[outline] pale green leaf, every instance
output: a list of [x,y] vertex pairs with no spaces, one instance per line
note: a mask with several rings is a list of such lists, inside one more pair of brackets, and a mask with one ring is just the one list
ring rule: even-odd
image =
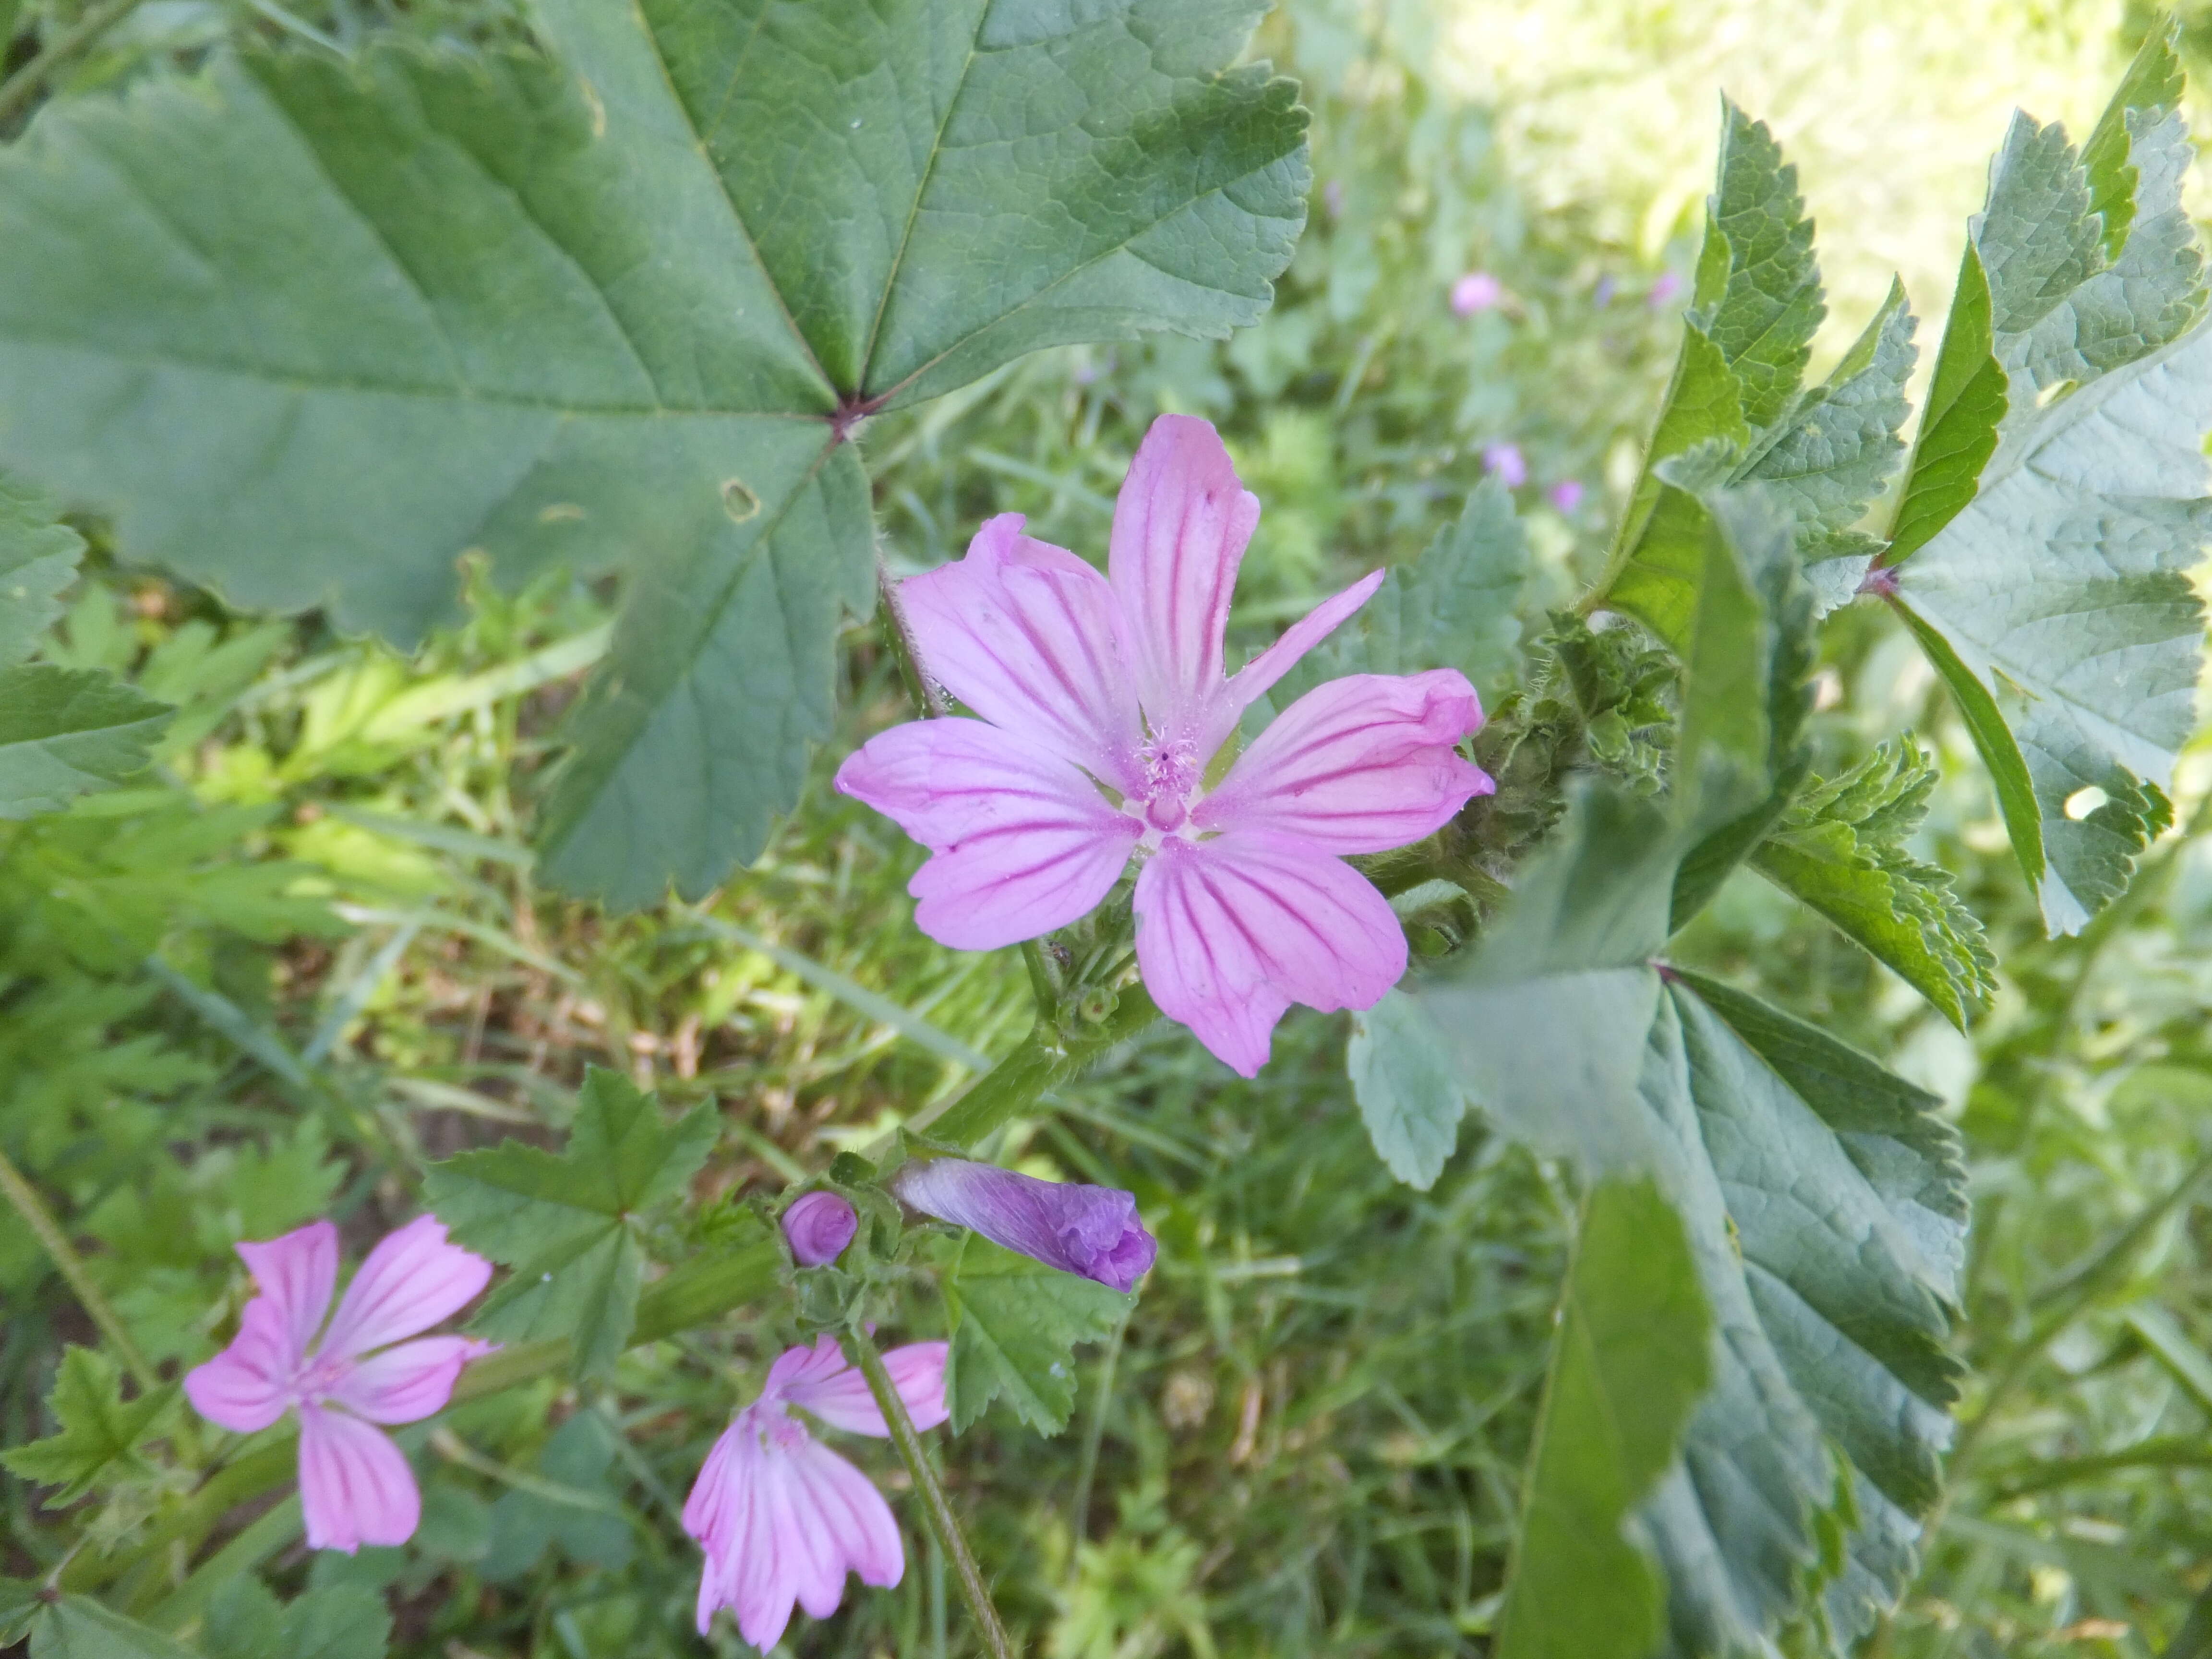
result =
[[75,580],[84,544],[76,532],[55,520],[50,504],[9,478],[0,475],[0,671],[19,664],[32,655],[41,637],[63,612],[58,595]]
[[197,1645],[211,1659],[384,1659],[390,1637],[392,1620],[380,1593],[363,1584],[337,1584],[307,1590],[284,1605],[258,1579],[244,1573],[226,1582],[210,1599]]
[[1980,925],[1954,893],[1949,873],[1911,857],[1903,844],[1922,822],[1938,773],[1910,738],[1879,745],[1861,764],[1831,781],[1816,781],[1792,802],[1781,822],[1752,856],[1753,867],[1828,919],[1910,983],[1960,1028],[1994,995],[1993,962]]
[[48,1406],[59,1427],[55,1434],[0,1454],[0,1463],[25,1480],[60,1487],[46,1499],[46,1507],[58,1508],[74,1502],[95,1486],[151,1471],[137,1448],[153,1436],[178,1395],[173,1383],[142,1391],[126,1403],[121,1397],[121,1375],[114,1362],[96,1350],[72,1346],[64,1350]]
[[554,61],[375,50],[357,63],[258,52],[106,97],[51,104],[0,166],[0,454],[42,483],[113,513],[127,553],[167,564],[245,606],[327,609],[338,624],[408,643],[458,610],[457,557],[480,548],[508,585],[550,568],[623,570],[629,589],[614,647],[566,735],[574,744],[539,826],[546,876],[622,906],[705,891],[759,848],[833,718],[836,629],[873,604],[868,483],[848,440],[866,413],[945,392],[1037,347],[1169,329],[1217,337],[1261,314],[1304,217],[1304,119],[1290,85],[1235,59],[1257,15],[1243,0],[1068,7],[1045,0],[948,0],[903,8],[791,8],[755,0],[542,1],[532,21]]
[[115,787],[143,769],[173,711],[103,671],[64,669],[44,663],[0,669],[0,819],[20,818],[60,809],[78,795]]
[[1812,339],[1826,312],[1813,246],[1814,228],[1797,191],[1796,168],[1785,163],[1768,129],[1724,99],[1715,192],[1708,199],[1705,234],[1700,255],[1692,311],[1741,385],[1743,419],[1753,428],[1765,428],[1780,417],[1798,392]]
[[647,1261],[643,1228],[653,1214],[678,1199],[714,1144],[719,1125],[712,1103],[702,1103],[673,1126],[663,1120],[658,1101],[614,1072],[593,1068],[587,1076],[568,1146],[560,1156],[512,1139],[433,1165],[425,1173],[425,1198],[458,1242],[514,1269],[488,1300],[475,1325],[488,1334],[507,1340],[571,1339],[577,1376],[603,1375],[629,1341]]
[[195,1656],[167,1635],[130,1619],[88,1596],[67,1594],[41,1609],[31,1626],[30,1659],[197,1659]]
[[[1998,787],[2013,842],[2052,933],[2074,932],[2127,883],[2135,856],[2169,817],[2163,792],[2190,731],[2204,623],[2187,575],[2212,532],[2212,483],[2201,441],[2212,420],[2212,335],[2195,324],[2204,310],[2203,263],[2179,194],[2189,155],[2167,46],[2153,39],[2099,126],[2093,172],[2056,127],[2017,118],[1993,168],[1988,205],[1971,228],[1962,289],[1938,368],[1930,419],[1945,388],[1983,383],[1995,364],[2002,392],[1971,422],[1986,454],[1970,505],[1960,494],[1960,444],[1932,465],[1960,475],[1930,497],[1917,453],[1887,566],[1909,619],[1965,709]],[[1986,271],[1987,315],[1966,279]],[[2132,190],[2126,214],[2117,211],[2122,185]]]
[[1648,1547],[1625,1535],[1632,1513],[1673,1460],[1685,1425],[1710,1379],[1711,1317],[1680,1222],[1665,1197],[1647,1180],[1600,1182],[1585,1202],[1559,1311],[1546,1392],[1523,1487],[1520,1524],[1493,1650],[1498,1659],[1648,1659],[1663,1638],[1666,1587]]
[[1431,1022],[1413,999],[1395,988],[1368,1011],[1353,1013],[1346,1051],[1346,1071],[1376,1152],[1398,1179],[1424,1192],[1432,1186],[1455,1147],[1460,1122],[1471,1101]]
[[1076,1345],[1108,1340],[1126,1318],[1136,1298],[970,1235],[964,1239],[944,1287],[951,1326],[945,1381],[952,1431],[961,1433],[975,1422],[994,1398],[1001,1398],[1020,1419],[1045,1434],[1057,1434],[1065,1427],[1076,1398]]
[[534,1476],[501,1496],[492,1507],[489,1544],[481,1567],[485,1577],[494,1582],[514,1580],[530,1571],[553,1544],[577,1562],[612,1569],[627,1566],[634,1552],[634,1534],[606,1477],[617,1452],[617,1432],[602,1411],[585,1409],[575,1413],[551,1436],[536,1460]]

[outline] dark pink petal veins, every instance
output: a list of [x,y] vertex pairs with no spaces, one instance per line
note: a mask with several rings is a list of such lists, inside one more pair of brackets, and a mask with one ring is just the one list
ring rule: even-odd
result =
[[1224,446],[1211,423],[1194,417],[1169,415],[1156,419],[1141,443],[1117,500],[1110,536],[1109,574],[1121,622],[1120,639],[1145,713],[1155,733],[1193,737],[1206,724],[1224,684],[1224,637],[1237,568],[1260,516],[1259,500],[1243,489]]
[[986,522],[963,559],[904,582],[901,592],[926,670],[981,718],[1127,791],[1139,734],[1136,696],[1115,643],[1112,597],[1105,578],[1066,550],[1022,536],[1022,516],[1005,514]]
[[406,1458],[381,1431],[348,1413],[310,1404],[301,1407],[300,1483],[307,1540],[310,1548],[338,1550],[351,1555],[360,1545],[398,1546],[410,1538],[420,1519],[420,1494]]
[[990,949],[1036,937],[1079,919],[1101,902],[1122,870],[1141,829],[1133,818],[1115,810],[1081,770],[1018,737],[981,721],[953,719],[908,723],[880,734],[846,760],[836,775],[836,787],[884,813],[935,854],[911,881],[919,927],[954,949]]
[[417,1421],[444,1409],[464,1366],[497,1346],[461,1337],[449,1336],[422,1339],[391,1347],[348,1366],[330,1389],[329,1399],[372,1422],[393,1425]]
[[1406,963],[1405,938],[1386,900],[1352,867],[1290,835],[1239,830],[1197,844],[1170,840],[1146,867],[1137,884],[1138,954],[1147,988],[1164,1012],[1190,1028],[1211,1051],[1244,1076],[1254,1076],[1267,1060],[1272,1028],[1291,1001],[1323,1010],[1370,1007],[1402,975]]
[[1264,830],[1297,836],[1316,849],[1336,855],[1381,852],[1419,841],[1447,823],[1469,799],[1495,788],[1487,775],[1456,754],[1455,746],[1480,726],[1482,716],[1474,689],[1457,671],[1437,670],[1410,676],[1356,675],[1328,682],[1299,699],[1261,734],[1193,816],[1202,828]]
[[344,1292],[319,1352],[332,1358],[354,1357],[418,1334],[451,1316],[483,1291],[493,1272],[489,1261],[447,1241],[446,1229],[434,1215],[424,1214],[388,1235],[372,1249]]
[[277,1304],[266,1295],[254,1298],[244,1310],[239,1333],[221,1353],[188,1373],[182,1382],[186,1395],[198,1414],[220,1426],[240,1433],[256,1432],[276,1422],[289,1405],[289,1384],[301,1361]]
[[295,1367],[310,1346],[329,1310],[338,1267],[338,1235],[333,1224],[325,1220],[314,1222],[270,1241],[238,1243],[236,1249],[275,1314]]

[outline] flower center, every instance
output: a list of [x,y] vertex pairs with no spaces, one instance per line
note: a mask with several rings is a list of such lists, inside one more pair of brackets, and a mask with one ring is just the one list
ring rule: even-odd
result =
[[295,1403],[319,1404],[332,1391],[354,1363],[336,1356],[309,1355],[291,1379],[290,1392]]
[[1194,744],[1188,738],[1152,739],[1140,754],[1144,792],[1125,802],[1125,807],[1146,825],[1146,844],[1157,847],[1162,836],[1185,829],[1203,781],[1203,767]]

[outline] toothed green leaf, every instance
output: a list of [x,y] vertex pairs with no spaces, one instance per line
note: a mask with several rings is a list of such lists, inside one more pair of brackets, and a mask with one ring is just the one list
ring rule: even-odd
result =
[[0,1454],[0,1463],[21,1479],[59,1488],[45,1499],[46,1508],[65,1507],[96,1487],[151,1470],[137,1448],[155,1434],[178,1395],[173,1383],[142,1391],[127,1402],[122,1399],[120,1372],[114,1362],[95,1350],[70,1346],[64,1350],[48,1407],[59,1426],[57,1433]]
[[101,670],[62,668],[49,664],[27,664],[0,670],[0,820],[58,811],[78,795],[115,787],[144,769],[173,711]]
[[993,1399],[1002,1397],[1018,1419],[1048,1436],[1064,1430],[1075,1401],[1076,1346],[1110,1339],[1133,1305],[1135,1298],[970,1235],[964,1238],[944,1288],[951,1326],[945,1383],[952,1431],[960,1433],[976,1422]]
[[1857,767],[1831,781],[1817,781],[1793,801],[1778,828],[1751,858],[1755,869],[1816,910],[1911,984],[1959,1027],[1984,1007],[1994,993],[1993,961],[1979,923],[1954,895],[1949,873],[1911,857],[1903,844],[1922,823],[1937,772],[1916,744],[1909,738],[1882,744]]

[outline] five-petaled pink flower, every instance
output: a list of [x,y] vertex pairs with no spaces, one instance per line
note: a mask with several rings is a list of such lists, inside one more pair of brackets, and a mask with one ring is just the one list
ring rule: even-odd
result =
[[1224,635],[1237,569],[1260,514],[1211,425],[1173,415],[1155,421],[1133,464],[1115,510],[1106,576],[1066,550],[1024,537],[1020,514],[987,521],[961,561],[906,581],[902,594],[925,671],[981,718],[916,721],[881,732],[842,765],[836,786],[890,817],[934,854],[910,884],[922,930],[955,948],[990,949],[1039,936],[1077,920],[1103,902],[1133,855],[1143,860],[1133,892],[1139,962],[1153,1000],[1241,1074],[1254,1076],[1267,1057],[1272,1029],[1292,1001],[1324,1010],[1370,1007],[1403,975],[1407,945],[1389,904],[1343,857],[1395,848],[1431,834],[1492,781],[1454,750],[1482,720],[1475,691],[1457,671],[1341,677],[1301,696],[1214,781],[1217,761],[1244,710],[1365,601],[1382,579],[1379,571],[1322,603],[1231,677],[1224,671]]
[[[686,1501],[682,1523],[707,1554],[696,1606],[697,1629],[706,1635],[718,1607],[732,1607],[744,1640],[764,1653],[775,1646],[788,1625],[794,1601],[818,1620],[839,1607],[848,1570],[873,1587],[897,1585],[905,1565],[900,1532],[885,1500],[859,1468],[822,1445],[788,1412],[795,1405],[830,1426],[880,1438],[889,1429],[860,1372],[848,1364],[833,1337],[824,1334],[812,1347],[791,1347],[774,1363],[759,1400],[738,1412],[713,1448]],[[884,1354],[885,1367],[916,1429],[932,1428],[947,1419],[944,1376],[948,1345],[936,1340],[902,1346]]]
[[385,1237],[368,1255],[325,1327],[339,1266],[337,1231],[329,1221],[315,1222],[272,1241],[237,1245],[259,1292],[244,1309],[238,1334],[222,1352],[185,1376],[184,1390],[200,1415],[226,1429],[248,1433],[267,1428],[290,1409],[300,1417],[299,1480],[308,1546],[353,1553],[360,1544],[397,1546],[411,1536],[420,1519],[420,1494],[406,1457],[374,1425],[411,1423],[443,1410],[463,1366],[495,1346],[453,1335],[404,1341],[452,1316],[483,1290],[493,1268],[483,1257],[447,1242],[444,1225],[427,1213]]

